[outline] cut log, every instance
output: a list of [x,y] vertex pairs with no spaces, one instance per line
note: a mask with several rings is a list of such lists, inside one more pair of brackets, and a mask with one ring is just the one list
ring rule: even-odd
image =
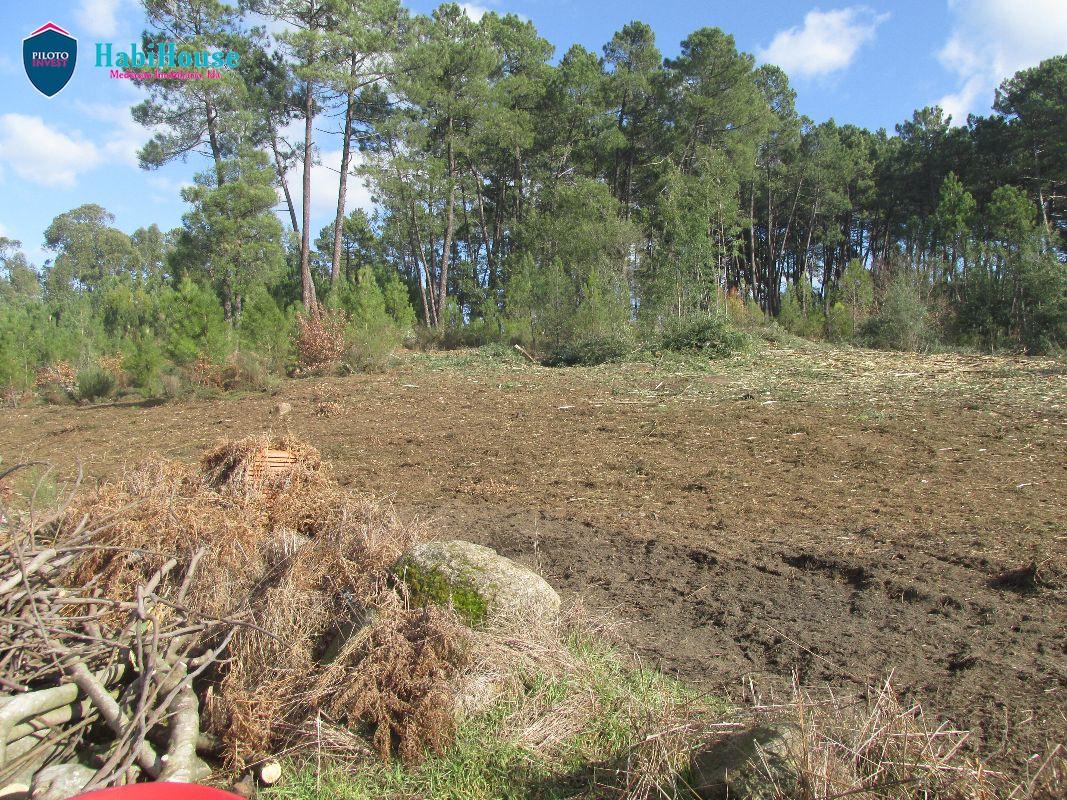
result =
[[271,760],[262,764],[259,769],[259,779],[261,783],[268,786],[272,785],[278,781],[282,774],[282,768],[279,762]]

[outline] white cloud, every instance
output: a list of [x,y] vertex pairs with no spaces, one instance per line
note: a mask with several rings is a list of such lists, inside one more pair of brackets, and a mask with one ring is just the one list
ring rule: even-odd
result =
[[805,15],[803,25],[778,32],[767,47],[759,51],[758,56],[761,61],[779,66],[791,76],[818,77],[840,71],[850,65],[861,46],[873,39],[878,26],[888,18],[888,14],[877,15],[865,7],[854,6],[825,12],[814,8]]
[[475,22],[479,22],[484,15],[489,12],[489,9],[483,6],[473,3],[459,3],[460,7],[465,14],[472,20]]
[[133,120],[129,106],[121,104],[91,103],[78,100],[74,105],[84,115],[107,124],[108,138],[101,148],[102,152],[109,161],[120,163],[135,167],[139,166],[137,152],[149,138],[151,132]]
[[1067,48],[1067,4],[1061,0],[948,0],[953,23],[950,36],[938,54],[939,61],[956,77],[956,89],[937,101],[957,124],[964,124],[968,113],[986,110],[991,106],[995,87],[1019,70],[1034,66],[1043,59],[1063,53]]
[[157,204],[167,204],[178,198],[182,190],[196,185],[188,179],[170,178],[157,174],[151,174],[144,180],[157,191],[151,193],[152,201]]
[[[99,36],[115,36],[119,31],[119,15],[122,7],[128,4],[130,0],[80,0],[76,12],[76,18],[81,30]],[[72,31],[77,37],[78,33]]]
[[55,129],[38,116],[31,116],[15,113],[0,114],[0,162],[24,180],[47,186],[71,187],[75,184],[78,174],[98,166],[102,159],[99,149],[92,142],[84,140],[76,130],[69,136]]

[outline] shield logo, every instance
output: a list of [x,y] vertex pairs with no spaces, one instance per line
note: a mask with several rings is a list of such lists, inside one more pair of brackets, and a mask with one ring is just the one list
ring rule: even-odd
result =
[[24,67],[31,84],[46,97],[52,97],[65,87],[73,75],[77,59],[77,40],[66,31],[51,21],[34,31],[23,40]]

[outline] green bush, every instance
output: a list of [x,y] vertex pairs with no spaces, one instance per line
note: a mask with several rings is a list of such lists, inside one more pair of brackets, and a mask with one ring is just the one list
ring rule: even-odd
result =
[[749,337],[733,327],[725,317],[716,315],[699,315],[695,316],[669,319],[665,324],[659,338],[658,345],[660,349],[677,352],[697,352],[716,358],[727,357],[744,349],[749,341]]
[[[800,286],[787,289],[782,297],[777,320],[780,326],[796,336],[813,339],[822,337],[825,327],[825,320],[819,298],[812,291],[806,277]],[[806,309],[797,293],[807,297]]]
[[423,352],[429,352],[434,350],[441,349],[442,339],[442,335],[439,329],[420,324],[413,329],[410,335],[406,338],[406,342],[411,349]]
[[93,366],[79,372],[77,376],[77,394],[79,399],[90,402],[110,396],[115,389],[116,381],[112,374],[97,366]]
[[390,275],[382,290],[385,308],[399,330],[403,332],[411,330],[416,322],[416,312],[411,303],[408,286],[395,273]]
[[256,287],[245,300],[237,327],[238,339],[242,348],[255,352],[268,362],[271,371],[282,372],[292,356],[293,320],[287,317],[269,293],[261,287]]
[[346,349],[342,359],[344,366],[352,372],[381,372],[387,368],[393,352],[400,343],[401,336],[395,321],[387,310],[386,299],[370,267],[363,267],[357,274],[355,281],[343,283],[331,297],[331,301],[350,313],[350,321],[345,332]]
[[268,392],[277,386],[278,380],[273,371],[271,359],[254,351],[237,351],[231,355],[221,367],[220,374],[222,388],[229,390]]
[[228,331],[222,308],[215,294],[209,289],[185,278],[175,290],[163,290],[158,301],[159,329],[162,346],[167,356],[178,364],[191,363],[200,354],[204,354],[217,364],[227,353],[229,348]]
[[931,341],[933,334],[930,323],[930,315],[915,280],[909,275],[901,273],[890,283],[878,314],[866,322],[862,329],[861,338],[866,345],[877,348],[907,351],[919,350]]
[[844,302],[836,301],[831,306],[826,321],[826,328],[827,338],[835,342],[851,341],[855,333],[854,313]]
[[342,362],[349,371],[359,373],[383,372],[389,367],[393,353],[400,342],[399,333],[390,325],[380,327],[375,330],[357,327],[350,330],[346,337],[347,346]]
[[27,390],[33,385],[33,374],[24,363],[5,352],[0,354],[0,392],[8,391],[17,392]]
[[572,341],[562,343],[553,348],[543,363],[547,366],[592,366],[621,360],[634,351],[633,337],[626,328],[616,332],[587,334]]
[[123,370],[129,375],[131,384],[147,394],[158,394],[162,388],[160,381],[164,367],[167,362],[161,350],[152,336],[143,331],[137,338],[133,340],[123,360]]

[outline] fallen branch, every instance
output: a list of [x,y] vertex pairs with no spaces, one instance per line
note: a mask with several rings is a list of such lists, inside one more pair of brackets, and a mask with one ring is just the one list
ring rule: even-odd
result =
[[163,758],[164,766],[158,777],[160,781],[168,782],[193,783],[200,781],[209,774],[210,770],[197,755],[197,744],[200,734],[199,703],[190,683],[185,682],[179,690],[171,723],[170,743],[166,754]]

